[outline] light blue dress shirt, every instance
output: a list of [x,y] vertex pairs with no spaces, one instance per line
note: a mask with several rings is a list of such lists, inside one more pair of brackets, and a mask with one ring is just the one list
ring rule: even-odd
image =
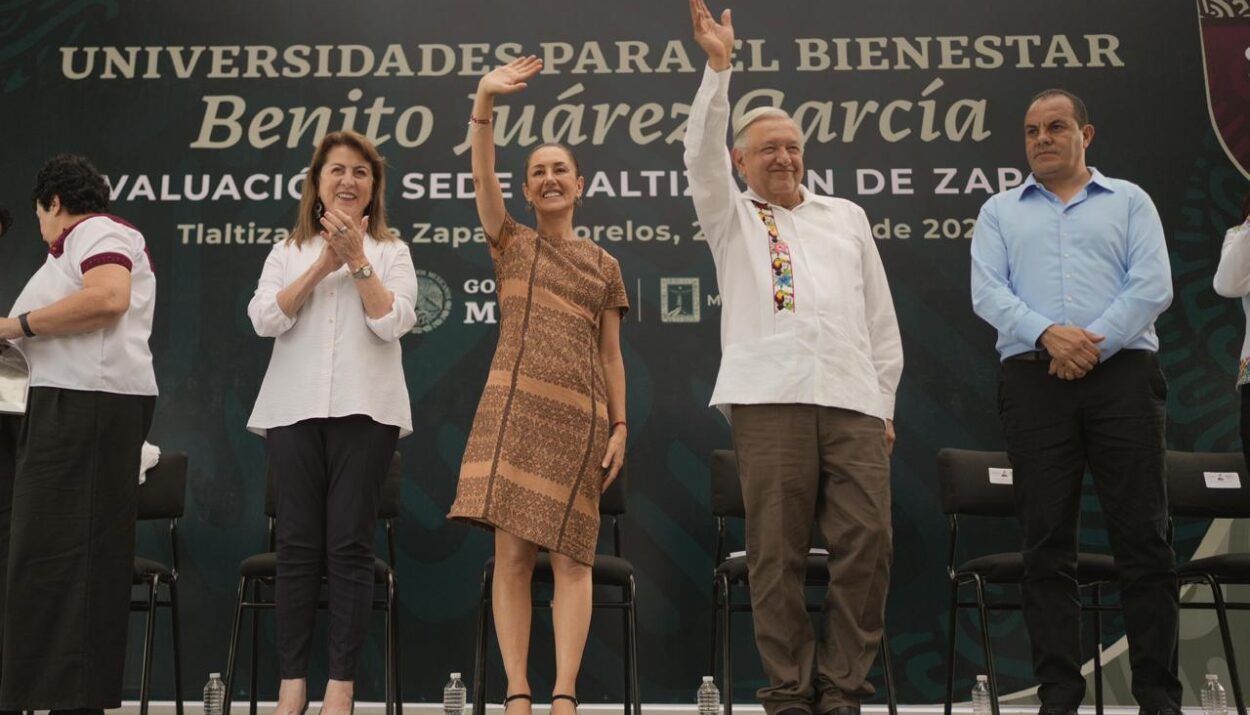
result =
[[1162,225],[1152,200],[1141,188],[1131,182],[1108,178],[1091,168],[1092,177],[1084,189],[1066,204],[1030,176],[1022,185],[991,197],[980,210],[971,246],[971,290],[974,312],[998,330],[997,349],[1002,359],[1037,348],[1038,337],[1053,324],[1082,327],[1106,338],[1099,345],[1103,362],[1122,349],[1158,350],[1154,320],[1169,306],[1173,295],[1169,260]]

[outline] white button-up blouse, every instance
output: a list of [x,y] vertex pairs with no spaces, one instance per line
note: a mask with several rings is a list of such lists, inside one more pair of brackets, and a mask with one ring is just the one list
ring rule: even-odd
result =
[[399,339],[415,325],[416,276],[408,245],[398,240],[380,242],[367,235],[364,244],[365,254],[375,273],[395,297],[390,312],[377,319],[368,318],[347,266],[342,267],[321,281],[295,316],[287,316],[278,305],[277,294],[316,263],[324,241],[316,235],[297,248],[290,240],[275,245],[267,258],[255,293],[247,312],[258,335],[276,338],[270,362],[247,428],[263,436],[269,428],[289,425],[307,419],[365,414],[381,424],[399,426],[401,438],[412,433],[411,406],[402,368],[402,351]]

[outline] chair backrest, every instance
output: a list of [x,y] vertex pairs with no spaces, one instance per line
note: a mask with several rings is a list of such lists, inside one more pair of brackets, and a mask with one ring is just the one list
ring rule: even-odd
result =
[[617,517],[624,515],[627,509],[626,505],[627,485],[627,463],[623,462],[617,476],[608,489],[600,495],[599,506],[599,513],[604,516]]
[[144,483],[139,486],[137,492],[137,519],[142,520],[167,519],[178,519],[184,515],[188,460],[186,452],[163,452],[157,464],[146,472]]
[[[379,507],[379,519],[387,520],[397,518],[400,512],[402,480],[401,455],[397,450],[393,455],[383,486],[382,497]],[[276,482],[271,465],[267,468],[266,491],[264,509],[266,517],[276,518]]]
[[711,453],[710,464],[710,504],[713,515],[720,519],[727,517],[745,518],[746,514],[739,475],[736,454],[733,450],[715,450]]
[[1243,453],[1199,453],[1168,451],[1166,456],[1169,510],[1174,516],[1212,518],[1250,518],[1250,482]]
[[991,452],[944,448],[938,451],[937,462],[943,512],[949,515],[961,515],[1007,517],[1015,514],[1014,492],[1011,484],[991,482],[991,475],[1000,473],[993,470],[1012,469],[1005,452]]

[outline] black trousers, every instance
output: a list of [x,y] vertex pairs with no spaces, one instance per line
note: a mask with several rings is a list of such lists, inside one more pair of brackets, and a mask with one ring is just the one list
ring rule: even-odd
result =
[[306,678],[311,638],[323,575],[327,577],[330,616],[329,639],[329,678],[337,680],[355,680],[358,656],[367,633],[374,590],[375,531],[382,490],[398,437],[398,427],[380,424],[363,415],[307,420],[267,431],[268,455],[276,489],[277,521],[277,552],[276,617],[281,679]]
[[136,502],[141,446],[152,420],[155,397],[32,387],[18,439],[16,468],[7,484],[0,482],[0,491],[11,492],[0,692],[0,710],[92,709],[120,707],[134,555]]
[[1240,418],[1240,432],[1243,454],[1248,465],[1250,465],[1250,384],[1240,386],[1241,407]]
[[1047,374],[1048,361],[1005,360],[1000,372],[999,406],[1014,474],[1014,489],[1023,535],[1024,562],[1023,611],[1031,641],[1034,672],[1040,683],[1039,696],[1044,705],[1074,710],[1084,697],[1085,683],[1080,671],[1080,604],[1076,576],[1076,558],[1081,486],[1086,464],[1092,473],[1121,580],[1121,592],[1132,674],[1132,693],[1142,708],[1155,709],[1180,706],[1182,688],[1177,678],[1178,605],[1179,596],[1174,554],[1166,539],[1165,425],[1166,383],[1152,351],[1121,351],[1077,381],[1063,381]]

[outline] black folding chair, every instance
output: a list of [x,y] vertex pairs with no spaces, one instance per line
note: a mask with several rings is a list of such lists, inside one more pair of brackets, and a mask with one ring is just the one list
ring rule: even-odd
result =
[[[1250,481],[1243,453],[1193,453],[1169,451],[1167,455],[1168,490],[1169,507],[1172,517],[1205,519],[1222,518],[1250,518]],[[1212,591],[1213,603],[1181,603],[1182,609],[1215,610],[1217,617],[1235,702],[1239,715],[1247,715],[1247,708],[1239,679],[1227,610],[1250,610],[1250,602],[1227,602],[1223,593],[1223,585],[1250,585],[1250,553],[1228,553],[1193,559],[1177,566],[1180,584],[1207,585]]]
[[[600,496],[599,512],[603,521],[610,524],[612,536],[612,554],[596,554],[592,569],[592,579],[596,594],[592,604],[594,609],[618,610],[622,612],[626,657],[624,661],[624,715],[641,715],[641,702],[638,675],[636,622],[636,591],[633,564],[621,556],[620,518],[626,513],[627,470],[623,467],[609,489]],[[493,556],[485,562],[482,574],[473,691],[473,715],[485,715],[487,679],[487,653],[491,631],[492,583],[495,560]],[[533,574],[533,583],[554,584],[554,574],[549,553],[542,551],[538,555]],[[533,599],[534,608],[551,607],[551,599]],[[620,594],[618,598],[605,597],[600,586]]]
[[[999,715],[998,693],[989,626],[988,611],[1021,610],[1020,602],[990,602],[985,592],[988,585],[1021,585],[1024,575],[1024,559],[1019,551],[984,554],[956,564],[960,516],[1007,517],[1015,520],[1016,512],[1012,485],[990,482],[991,470],[1012,468],[1005,452],[989,452],[952,449],[940,449],[937,460],[943,512],[948,516],[949,533],[948,550],[948,571],[950,582],[949,636],[945,704],[946,715],[952,711],[955,655],[955,637],[958,609],[975,608],[980,615],[981,638],[994,715]],[[1095,642],[1094,659],[1095,704],[1098,715],[1103,713],[1101,646],[1101,612],[1109,608],[1101,604],[1101,585],[1118,579],[1114,559],[1108,555],[1081,552],[1077,556],[1077,583],[1092,590],[1092,603],[1081,606],[1093,613]],[[959,590],[966,585],[973,585],[975,592],[975,601],[959,601]]]
[[[137,555],[133,568],[133,585],[147,588],[147,598],[131,600],[130,611],[146,613],[140,694],[140,715],[147,715],[149,709],[156,610],[166,608],[170,611],[175,703],[177,715],[183,715],[177,588],[178,556],[177,522],[184,512],[188,458],[185,452],[164,452],[158,464],[146,472],[144,483],[137,490],[137,517],[139,521],[165,520],[169,522],[170,564]],[[165,598],[160,597],[161,586],[165,588]]]
[[[728,519],[745,519],[746,515],[735,452],[731,450],[713,450],[710,459],[711,485],[711,509],[716,521],[717,529],[713,583],[713,624],[709,671],[716,673],[718,649],[723,671],[722,697],[725,715],[733,715],[732,614],[753,611],[749,598],[732,598],[738,592],[749,594],[748,568],[745,554],[727,554]],[[822,549],[812,549],[807,556],[805,587],[829,588],[828,566],[829,553]],[[883,629],[879,655],[882,665],[888,708],[891,715],[897,715],[897,701],[887,636]],[[807,602],[808,613],[820,613],[823,608],[823,602]]]
[[[258,694],[259,611],[274,608],[273,589],[276,579],[276,507],[273,474],[268,474],[265,510],[268,521],[268,551],[248,557],[240,564],[240,578],[225,681],[227,695],[223,714],[229,715],[234,694],[234,680],[244,611],[251,611],[250,714],[256,715]],[[374,583],[384,591],[372,604],[374,610],[385,614],[385,699],[387,715],[402,715],[402,698],[400,684],[398,605],[394,524],[400,513],[401,497],[401,455],[396,451],[385,479],[378,518],[384,523],[388,553],[388,559],[374,558]],[[318,608],[329,608],[324,598]],[[252,590],[251,600],[246,596],[250,586]]]

